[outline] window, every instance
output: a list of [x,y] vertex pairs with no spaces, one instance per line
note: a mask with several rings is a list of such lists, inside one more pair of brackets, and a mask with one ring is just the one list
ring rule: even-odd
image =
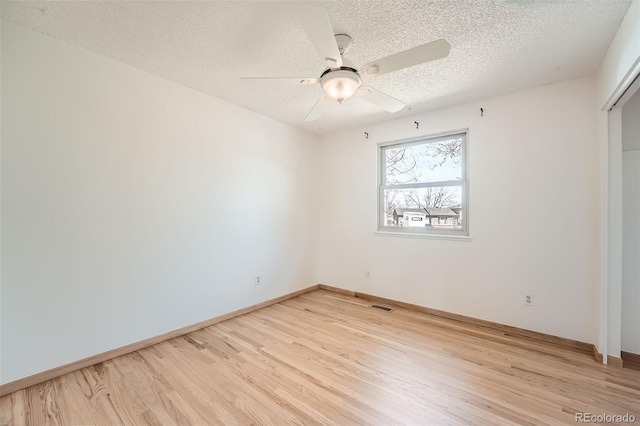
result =
[[[379,208],[378,230],[385,231],[418,234],[455,235],[462,236],[468,235],[467,219],[468,201],[466,166],[466,131],[458,133],[403,142],[385,144],[379,145]],[[425,218],[414,222],[414,218]]]

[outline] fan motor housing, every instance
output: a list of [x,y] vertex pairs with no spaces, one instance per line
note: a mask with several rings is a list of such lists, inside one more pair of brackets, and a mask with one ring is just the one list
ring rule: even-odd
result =
[[321,74],[320,79],[321,79],[326,75],[331,72],[339,71],[343,70],[344,71],[349,71],[354,73],[358,75],[358,79],[359,77],[359,75],[356,69],[352,68],[353,67],[341,66],[343,67],[333,69],[329,68],[328,68]]

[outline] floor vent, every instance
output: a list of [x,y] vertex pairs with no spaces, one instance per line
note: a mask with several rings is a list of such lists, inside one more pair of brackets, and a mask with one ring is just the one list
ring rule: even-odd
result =
[[393,309],[388,307],[377,305],[371,305],[371,307],[377,309],[382,310],[388,312],[392,311]]

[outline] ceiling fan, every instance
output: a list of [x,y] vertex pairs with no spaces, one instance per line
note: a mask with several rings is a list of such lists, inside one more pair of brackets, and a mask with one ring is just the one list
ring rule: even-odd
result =
[[322,116],[333,100],[339,103],[355,95],[389,112],[394,113],[403,109],[406,104],[386,94],[368,86],[362,86],[361,75],[372,76],[385,74],[448,56],[450,49],[450,45],[446,40],[442,39],[406,50],[377,60],[367,64],[358,70],[353,65],[344,55],[353,44],[352,38],[345,34],[334,34],[328,15],[325,9],[315,6],[304,6],[299,9],[299,16],[304,28],[318,53],[328,68],[317,78],[244,77],[243,79],[262,80],[289,80],[297,84],[310,85],[319,83],[326,94],[319,99],[304,119],[310,121],[316,120]]

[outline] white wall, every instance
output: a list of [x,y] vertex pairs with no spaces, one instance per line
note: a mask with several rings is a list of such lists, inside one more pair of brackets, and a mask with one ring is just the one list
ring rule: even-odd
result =
[[[4,21],[2,25],[2,188],[1,379],[4,383],[234,310],[317,283],[316,258],[317,229],[316,200],[318,170],[314,165],[319,152],[318,138],[252,112]],[[262,274],[263,286],[254,286],[254,273]]]
[[[621,333],[621,347],[623,351],[640,354],[640,223],[640,150],[624,151],[622,164],[623,176],[622,182],[623,190],[623,242],[622,265],[622,310]],[[640,139],[640,132],[635,136]]]
[[[595,101],[594,79],[581,79],[537,88],[325,137],[322,152],[325,184],[320,252],[320,282],[466,315],[587,342],[595,342],[597,334],[597,302],[599,222],[597,159],[593,106]],[[376,215],[376,173],[377,143],[455,130],[469,127],[470,226],[471,242],[380,236],[374,234]],[[534,308],[523,305],[525,292],[535,294]],[[372,278],[364,279],[364,268],[371,269]],[[483,119],[478,116],[480,106],[486,111]],[[414,121],[420,122],[420,130],[415,129]],[[369,139],[364,139],[363,131],[369,132]]]

